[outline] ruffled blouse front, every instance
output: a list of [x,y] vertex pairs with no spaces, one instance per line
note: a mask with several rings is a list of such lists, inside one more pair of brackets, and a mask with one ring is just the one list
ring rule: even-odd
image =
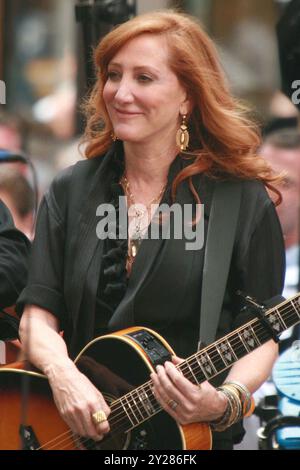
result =
[[124,195],[124,191],[120,183],[121,177],[124,171],[124,161],[121,152],[116,152],[111,162],[114,174],[111,186],[111,193],[109,203],[114,206],[116,215],[115,222],[111,222],[109,228],[110,232],[115,233],[117,238],[107,237],[104,243],[103,256],[103,268],[100,277],[97,295],[96,306],[95,331],[97,335],[102,333],[106,326],[111,316],[125,295],[128,283],[126,267],[128,244],[127,236],[124,238],[124,231],[126,228],[121,226],[119,214],[119,197]]

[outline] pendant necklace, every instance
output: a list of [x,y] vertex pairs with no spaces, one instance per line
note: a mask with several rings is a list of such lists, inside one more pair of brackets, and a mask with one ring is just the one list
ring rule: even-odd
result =
[[[148,205],[144,206],[136,203],[130,187],[130,183],[125,175],[123,175],[120,182],[124,190],[125,194],[128,198],[130,202],[130,212],[133,217],[134,228],[135,230],[131,237],[129,237],[128,251],[127,260],[127,266],[130,270],[139,249],[142,241],[142,236],[144,231],[148,226],[148,219],[149,211],[152,205],[159,203],[160,200],[166,188],[166,183],[162,188],[158,195],[152,199]],[[146,226],[142,227],[141,225],[144,218],[147,213],[147,222]]]

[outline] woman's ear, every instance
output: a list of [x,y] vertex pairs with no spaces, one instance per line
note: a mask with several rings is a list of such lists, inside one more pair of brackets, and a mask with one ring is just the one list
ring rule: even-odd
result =
[[193,104],[192,99],[188,96],[187,96],[184,102],[181,104],[180,109],[180,114],[183,115],[190,116],[193,110],[194,105]]

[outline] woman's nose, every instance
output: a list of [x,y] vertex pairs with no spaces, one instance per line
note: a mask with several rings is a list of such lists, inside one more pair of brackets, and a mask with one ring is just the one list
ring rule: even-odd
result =
[[115,94],[115,100],[116,100],[123,103],[132,102],[133,100],[133,95],[130,83],[126,80],[123,79],[123,80],[119,82],[118,87]]

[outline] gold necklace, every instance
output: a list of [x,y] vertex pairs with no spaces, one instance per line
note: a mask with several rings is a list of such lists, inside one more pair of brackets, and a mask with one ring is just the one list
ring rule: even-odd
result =
[[136,256],[142,241],[142,236],[141,223],[146,213],[148,214],[152,204],[157,204],[160,200],[166,188],[166,183],[162,188],[159,194],[150,201],[146,207],[145,205],[145,211],[140,208],[136,208],[136,204],[135,199],[131,190],[129,181],[125,175],[123,175],[119,183],[123,186],[125,194],[128,198],[135,212],[134,215],[135,232],[131,238],[129,238],[128,250],[127,259],[127,269],[129,272]]

